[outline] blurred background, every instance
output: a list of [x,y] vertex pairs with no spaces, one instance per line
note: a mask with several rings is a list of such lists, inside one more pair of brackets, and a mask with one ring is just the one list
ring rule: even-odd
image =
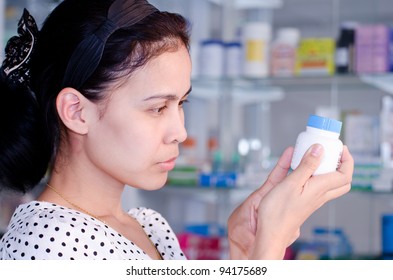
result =
[[[303,226],[299,240],[287,250],[286,259],[389,259],[393,257],[393,175],[392,164],[393,118],[393,6],[390,0],[178,0],[165,1],[151,0],[159,9],[180,13],[188,18],[192,28],[191,55],[193,62],[191,102],[185,105],[186,121],[189,137],[181,146],[182,155],[175,170],[170,173],[167,185],[157,192],[146,192],[128,188],[123,197],[124,208],[146,206],[160,211],[176,231],[185,253],[192,259],[213,259],[228,258],[228,247],[226,237],[226,222],[229,215],[240,202],[263,183],[278,158],[286,147],[295,145],[298,134],[306,129],[308,115],[315,114],[340,120],[343,124],[340,138],[349,148],[355,158],[355,170],[351,192],[343,197],[328,203],[316,212]],[[16,26],[25,6],[32,14],[40,26],[47,14],[61,1],[51,0],[0,0],[0,36],[3,50],[7,40],[16,33]],[[22,197],[12,194],[0,193],[0,231],[4,231],[14,208],[22,201],[33,199],[37,192]]]

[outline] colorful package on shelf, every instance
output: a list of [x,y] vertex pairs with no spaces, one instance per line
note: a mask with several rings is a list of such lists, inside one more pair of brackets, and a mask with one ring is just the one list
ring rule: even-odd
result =
[[375,192],[380,192],[391,193],[393,190],[393,178],[392,169],[390,168],[384,168],[380,167],[377,176],[374,177],[371,183],[372,191]]
[[199,177],[199,182],[200,186],[205,187],[234,187],[236,186],[237,174],[236,172],[213,172],[209,173],[201,173]]
[[290,77],[294,76],[295,72],[296,60],[296,54],[300,37],[300,30],[293,28],[281,28],[277,31],[277,35],[271,47],[271,75],[274,76],[286,77]]
[[299,242],[297,241],[298,244],[296,250],[296,259],[301,260],[332,259],[350,259],[353,253],[352,245],[346,233],[342,228],[330,227],[316,227],[313,229],[312,240],[308,241]]
[[382,24],[377,24],[373,25],[361,25],[356,28],[355,37],[355,50],[356,59],[355,68],[357,73],[383,73],[388,71],[389,67],[389,30],[387,26]]
[[168,174],[167,184],[172,185],[193,186],[197,185],[198,183],[199,171],[197,167],[196,166],[188,165],[180,165],[178,166],[177,166],[171,171]]
[[382,248],[382,259],[387,260],[392,260],[393,258],[393,216],[391,213],[387,213],[382,215],[381,220],[381,230],[382,234],[381,238]]
[[206,236],[224,236],[225,234],[225,228],[216,223],[203,223],[201,224],[189,224],[185,226],[185,232],[195,233],[196,234]]
[[220,241],[220,237],[207,237],[192,233],[182,233],[178,235],[179,242],[182,249],[187,258],[193,260],[217,260],[221,259]]
[[[352,186],[351,190],[353,191],[357,190],[362,191],[378,191],[380,185],[379,182],[384,178],[381,178],[382,167],[381,164],[377,158],[373,159],[371,158],[363,160],[355,158],[355,163],[353,176],[351,186]],[[390,184],[387,184],[386,187],[390,186]]]
[[356,112],[354,113],[349,112],[345,114],[344,125],[344,131],[343,135],[344,141],[349,148],[352,154],[358,156],[367,156],[371,157],[379,155],[380,137],[380,123],[378,115],[368,115]]
[[335,43],[333,39],[329,38],[306,38],[301,40],[297,51],[296,70],[296,74],[301,76],[314,75],[330,75],[334,74],[335,66],[334,62],[335,48]]
[[392,72],[393,72],[393,27],[390,27],[389,30],[389,41],[388,46],[389,64],[389,71]]

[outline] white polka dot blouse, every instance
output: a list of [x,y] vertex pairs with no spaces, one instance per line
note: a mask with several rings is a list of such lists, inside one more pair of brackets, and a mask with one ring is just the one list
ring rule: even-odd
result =
[[[47,202],[32,201],[21,205],[15,210],[6,232],[0,242],[0,259],[7,260],[23,259],[28,260],[61,260],[95,259],[100,260],[150,260],[149,256],[134,243],[103,223],[90,216],[78,211]],[[182,259],[186,258],[180,247],[175,234],[161,214],[146,208],[135,208],[127,212],[141,224],[144,230],[159,252],[164,260],[177,259]]]

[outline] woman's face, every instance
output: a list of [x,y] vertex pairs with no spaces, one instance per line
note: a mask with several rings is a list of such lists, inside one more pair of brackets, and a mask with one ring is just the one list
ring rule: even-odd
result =
[[143,189],[156,189],[164,185],[169,171],[174,167],[175,161],[179,154],[179,143],[185,140],[187,135],[184,125],[183,103],[186,99],[191,87],[191,63],[189,54],[185,46],[174,52],[167,52],[154,59],[134,73],[127,83],[113,92],[102,117],[97,119],[89,129],[85,148],[90,161],[97,170],[121,183]]

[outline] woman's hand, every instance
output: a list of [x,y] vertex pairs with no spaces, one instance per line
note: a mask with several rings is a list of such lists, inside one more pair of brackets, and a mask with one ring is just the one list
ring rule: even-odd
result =
[[231,259],[249,259],[253,248],[257,226],[258,208],[262,198],[276,185],[284,179],[288,173],[293,152],[293,148],[289,147],[284,152],[280,158],[264,184],[250,195],[242,204],[237,207],[228,219],[228,235],[230,247],[230,255]]
[[293,151],[292,147],[288,148],[280,158],[276,166],[270,174],[264,185],[249,196],[232,214],[228,222],[228,231],[231,259],[282,259],[286,249],[299,235],[299,229],[306,219],[326,202],[347,193],[350,189],[353,170],[353,160],[347,148],[344,147],[340,168],[336,172],[315,176],[311,176],[319,164],[322,157],[322,146],[314,145],[306,153],[297,169],[287,176]]

